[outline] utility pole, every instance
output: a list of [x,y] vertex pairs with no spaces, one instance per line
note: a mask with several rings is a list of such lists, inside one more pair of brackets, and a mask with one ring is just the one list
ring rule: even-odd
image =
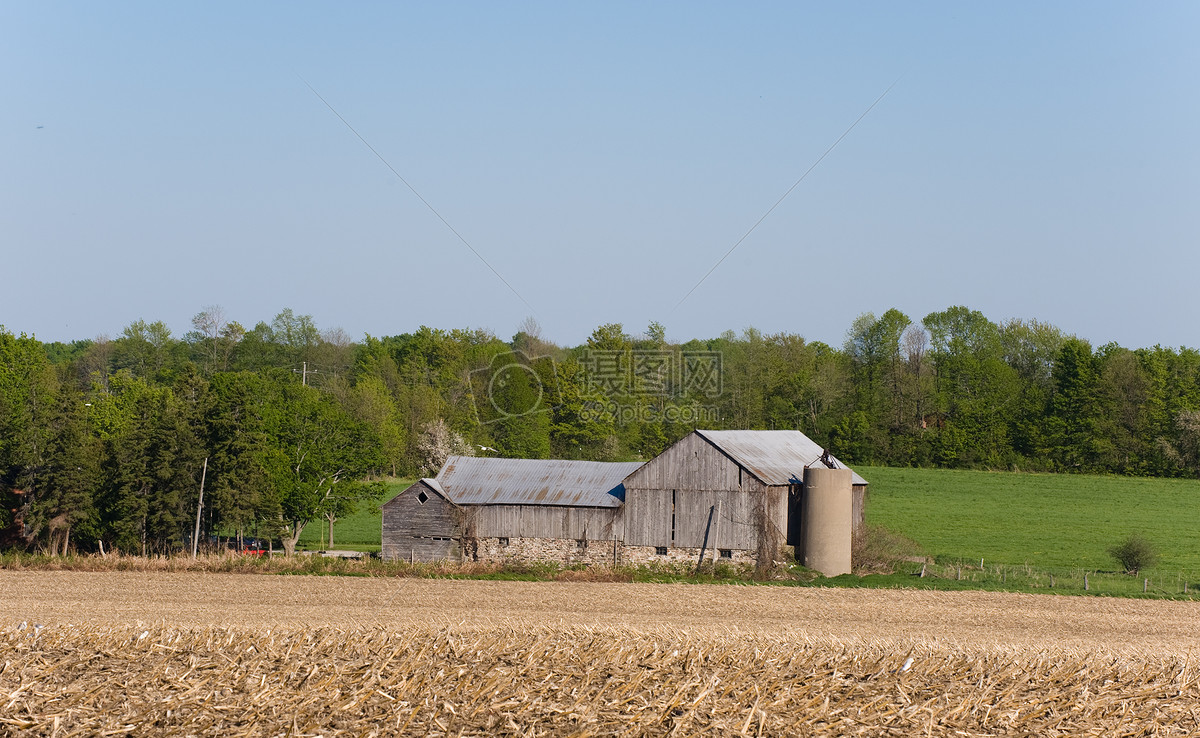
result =
[[[292,368],[289,370],[293,373],[297,373],[301,374],[302,384],[303,386],[307,386],[307,376],[309,373],[307,366],[307,361],[303,361],[301,370],[297,371],[296,369]],[[314,369],[311,373],[316,374],[324,373],[317,369]]]
[[201,514],[203,503],[203,498],[208,458],[206,457],[203,464],[201,484],[196,516],[196,521],[194,530],[192,555],[193,559],[197,559],[198,545],[198,538],[200,530],[201,518]]

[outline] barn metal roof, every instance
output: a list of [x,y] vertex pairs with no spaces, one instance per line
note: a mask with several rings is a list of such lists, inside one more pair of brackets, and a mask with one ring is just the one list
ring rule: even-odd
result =
[[449,496],[436,478],[421,478],[419,481],[448,499],[450,499]]
[[[824,449],[801,432],[792,430],[697,430],[696,433],[710,442],[767,485],[787,485],[802,482],[804,468],[818,463]],[[866,480],[852,471],[854,485],[866,485]],[[829,456],[836,468],[848,468],[834,457]]]
[[565,460],[541,460],[451,456],[435,478],[452,502],[463,505],[501,504],[594,507],[619,507],[624,501],[623,479],[641,466],[640,462],[621,463]]

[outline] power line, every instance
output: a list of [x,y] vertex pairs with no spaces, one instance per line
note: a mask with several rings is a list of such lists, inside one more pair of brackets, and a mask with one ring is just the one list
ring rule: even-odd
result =
[[672,309],[672,312],[685,302],[690,296],[757,228],[792,192],[849,134],[898,83],[899,77],[859,116],[783,194],[730,248],[680,300]]
[[469,243],[395,168],[304,78],[297,73],[298,77],[329,110],[375,155],[458,239],[465,246],[516,296],[533,312],[537,313],[532,305],[484,258],[482,254]]

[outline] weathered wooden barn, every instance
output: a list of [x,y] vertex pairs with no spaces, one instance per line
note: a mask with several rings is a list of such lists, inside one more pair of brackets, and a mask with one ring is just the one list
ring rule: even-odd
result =
[[[813,465],[847,468],[800,431],[695,430],[625,478],[625,554],[629,560],[643,560],[653,555],[673,560],[696,560],[702,547],[718,551],[718,556],[729,560],[756,561],[763,556],[775,557],[783,545],[799,545],[801,533],[801,496],[805,469]],[[867,481],[855,473],[852,477],[853,528],[861,526]]]
[[451,456],[434,479],[421,479],[383,506],[382,556],[386,558],[419,561],[454,560],[536,560],[597,563],[614,561],[623,533],[624,478],[642,465],[638,462],[616,463],[583,461],[508,459]]
[[[725,560],[748,563],[779,558],[785,545],[799,546],[802,540],[804,475],[807,467],[846,468],[800,431],[699,431],[694,431],[645,464],[574,461],[451,457],[435,479],[422,479],[383,506],[383,557],[416,561],[455,560],[500,561],[509,560],[599,563],[644,563],[652,561],[697,561],[702,550]],[[847,510],[855,530],[861,525],[867,482],[852,472],[852,514]]]

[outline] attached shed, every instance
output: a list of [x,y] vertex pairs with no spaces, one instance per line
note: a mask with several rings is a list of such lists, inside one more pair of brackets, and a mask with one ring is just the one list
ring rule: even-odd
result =
[[383,558],[419,561],[454,560],[539,560],[564,562],[611,562],[617,559],[623,534],[624,478],[642,465],[638,462],[622,463],[558,460],[507,459],[451,456],[434,479],[422,479],[383,506]]
[[[801,532],[800,505],[805,467],[817,465],[847,468],[800,431],[720,431],[695,430],[625,479],[625,556],[630,560],[695,560],[702,547],[719,552],[721,558],[753,562],[764,556],[776,557],[782,544],[799,545]],[[856,529],[861,523],[867,481],[855,473],[852,477],[853,518]]]
[[436,479],[422,478],[383,505],[382,540],[382,558],[425,562],[461,560],[461,533],[464,513],[451,499]]

